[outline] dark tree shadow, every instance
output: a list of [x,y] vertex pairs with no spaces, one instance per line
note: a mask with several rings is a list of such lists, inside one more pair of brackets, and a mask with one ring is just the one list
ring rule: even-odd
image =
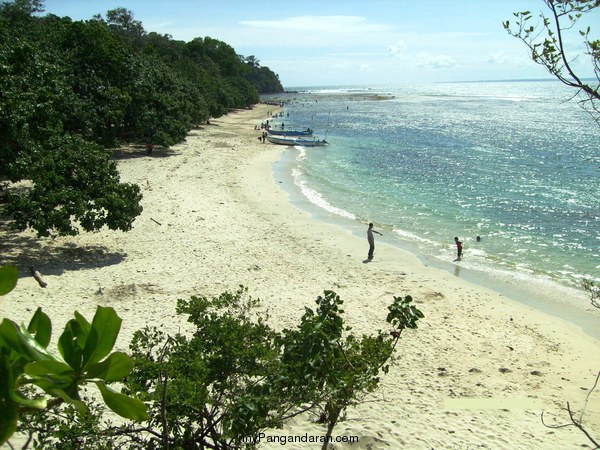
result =
[[124,148],[112,151],[110,159],[113,160],[124,160],[142,158],[162,158],[180,155],[180,153],[168,148],[156,147],[153,149],[151,153],[148,153],[145,146],[131,146]]
[[29,268],[33,266],[44,275],[60,275],[66,272],[87,269],[109,266],[122,262],[126,257],[127,253],[110,251],[106,247],[99,245],[93,245],[79,246],[73,243],[58,244],[50,239],[46,238],[38,238],[31,235],[10,230],[3,221],[0,225],[0,265],[14,264],[19,270],[19,277],[25,277],[30,276]]

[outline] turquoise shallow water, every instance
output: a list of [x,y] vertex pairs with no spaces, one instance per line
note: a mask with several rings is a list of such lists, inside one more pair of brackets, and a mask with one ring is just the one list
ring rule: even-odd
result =
[[[533,290],[574,303],[586,301],[580,287],[582,278],[600,281],[600,127],[574,102],[566,102],[574,93],[558,82],[530,82],[460,83],[345,88],[333,87],[300,89],[289,95],[284,117],[275,120],[275,124],[285,122],[286,128],[310,127],[331,143],[327,148],[290,149],[285,159],[296,193],[331,220],[343,220],[349,226],[372,222],[395,236],[400,245],[407,246],[429,262],[450,266],[456,264],[453,237],[458,236],[464,243],[464,256],[459,268],[506,286],[529,284]],[[386,99],[374,99],[376,94],[383,94]]]

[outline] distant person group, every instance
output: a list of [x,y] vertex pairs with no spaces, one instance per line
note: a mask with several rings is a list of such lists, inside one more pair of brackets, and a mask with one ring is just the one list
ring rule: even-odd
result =
[[[459,261],[462,260],[463,252],[463,243],[458,239],[460,238],[456,237],[454,239],[456,245],[457,253],[457,259],[455,260]],[[476,238],[476,242],[481,242],[481,237],[478,235]]]
[[[371,262],[374,256],[375,244],[374,237],[374,233],[383,236],[382,232],[376,231],[373,227],[373,223],[369,223],[367,231],[367,238],[369,246],[368,256],[366,262]],[[459,261],[462,260],[463,252],[463,244],[458,237],[454,237],[454,241],[456,246],[457,258],[455,261]],[[481,237],[477,235],[476,240],[477,242],[481,242]]]

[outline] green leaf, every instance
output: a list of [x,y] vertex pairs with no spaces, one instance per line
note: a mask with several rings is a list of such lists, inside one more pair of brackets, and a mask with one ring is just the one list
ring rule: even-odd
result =
[[6,443],[16,430],[19,415],[18,412],[18,406],[14,401],[7,402],[2,398],[0,401],[0,410],[3,412],[0,415],[0,445]]
[[45,409],[47,406],[47,398],[41,397],[31,399],[24,396],[18,391],[11,391],[11,397],[16,404],[22,406],[30,408],[41,409]]
[[130,357],[124,353],[120,352],[114,352],[107,359],[99,363],[93,363],[89,365],[85,374],[86,378],[100,378],[107,382],[112,382],[119,381],[126,377],[133,369],[133,364]]
[[18,325],[14,322],[10,320],[5,318],[0,324],[0,341],[3,342],[3,345],[17,352],[22,354],[24,350],[18,336]]
[[18,270],[15,266],[11,265],[8,265],[0,267],[0,296],[5,295],[12,291],[15,287],[17,283],[18,277]]
[[77,391],[77,386],[72,376],[66,375],[56,375],[52,376],[42,376],[38,377],[33,380],[34,384],[50,395],[63,397],[63,393],[70,392],[69,398],[73,397],[74,398],[79,399]]
[[77,333],[73,330],[80,327],[79,326],[76,321],[72,319],[66,324],[63,332],[59,338],[58,345],[59,352],[60,352],[66,363],[78,373],[80,373],[82,368],[81,354],[81,350],[77,344]]
[[79,312],[75,311],[74,314],[74,324],[73,329],[76,334],[77,342],[78,347],[83,350],[87,344],[90,339],[90,337],[92,326]]
[[46,314],[42,312],[42,308],[38,308],[34,314],[27,328],[30,333],[35,334],[35,339],[42,347],[46,348],[50,342],[52,330],[51,320]]
[[27,364],[24,369],[25,373],[33,377],[43,376],[60,375],[73,374],[73,369],[68,365],[62,362],[58,361],[38,361]]
[[84,364],[99,362],[109,354],[113,348],[119,333],[122,321],[113,308],[98,306],[92,322],[92,328],[97,334],[97,338],[96,342],[90,341],[89,346],[87,342],[84,351]]
[[14,402],[14,401],[10,395],[10,393],[13,388],[13,383],[12,376],[10,372],[10,363],[7,355],[1,355],[0,358],[0,445],[4,444],[12,435],[15,432],[17,425],[19,413],[18,404]]
[[61,398],[66,402],[72,404],[76,408],[79,413],[84,414],[88,414],[89,410],[88,406],[84,402],[69,395],[68,395],[66,391],[61,389],[54,389],[51,394]]
[[91,325],[87,319],[77,311],[74,311],[74,315],[75,319],[80,326],[84,335],[88,334],[90,329],[91,329]]
[[32,361],[55,360],[54,356],[48,352],[46,348],[41,345],[31,334],[23,324],[18,329],[16,335],[21,346],[14,348]]
[[111,389],[104,383],[97,380],[96,384],[100,390],[103,398],[107,406],[122,417],[138,421],[148,420],[147,408],[145,404],[139,400],[127,396]]

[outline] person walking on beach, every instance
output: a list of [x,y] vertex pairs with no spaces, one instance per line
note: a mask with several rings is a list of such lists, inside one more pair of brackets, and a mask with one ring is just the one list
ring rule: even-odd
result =
[[369,249],[368,258],[369,261],[373,259],[374,249],[375,247],[374,242],[374,238],[373,233],[379,234],[380,236],[384,236],[379,232],[373,229],[373,223],[369,223],[367,234],[368,241],[369,245]]
[[461,260],[462,256],[462,243],[463,242],[459,241],[458,237],[455,237],[454,239],[457,249],[457,260]]

